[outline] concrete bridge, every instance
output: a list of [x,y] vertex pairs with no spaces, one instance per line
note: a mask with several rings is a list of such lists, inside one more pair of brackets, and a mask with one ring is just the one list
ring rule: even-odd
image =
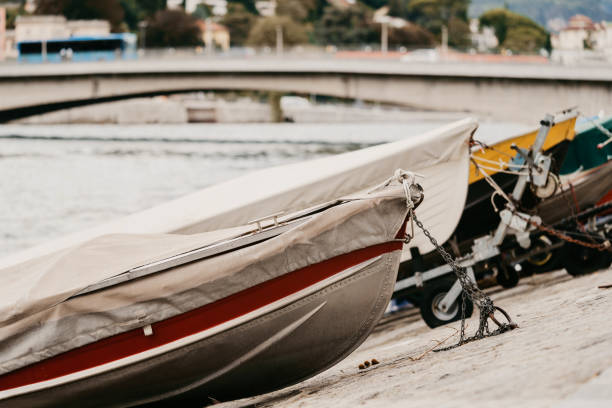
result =
[[545,112],[554,112],[574,106],[589,114],[612,109],[612,68],[569,68],[544,64],[535,64],[417,63],[339,59],[256,58],[226,59],[193,58],[180,60],[143,60],[124,62],[47,64],[37,65],[0,64],[0,123],[37,114],[73,107],[137,97],[197,91],[251,90],[323,95],[397,104],[419,109],[464,112],[486,117],[533,123],[540,119]]

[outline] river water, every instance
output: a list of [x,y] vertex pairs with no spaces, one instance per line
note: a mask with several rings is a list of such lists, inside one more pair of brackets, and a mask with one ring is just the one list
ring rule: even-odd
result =
[[[406,124],[253,124],[229,125],[225,124],[151,125],[64,125],[44,126],[22,125],[0,125],[0,257],[56,237],[138,211],[256,169],[335,154],[416,135],[449,122],[441,120]],[[509,136],[527,129],[521,125],[491,123],[481,125],[479,133],[484,138]]]

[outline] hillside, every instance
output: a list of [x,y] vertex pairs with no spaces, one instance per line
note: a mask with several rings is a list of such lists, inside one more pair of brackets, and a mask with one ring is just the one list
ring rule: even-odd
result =
[[576,14],[583,14],[591,18],[595,21],[607,20],[612,22],[612,0],[471,0],[471,4],[469,10],[470,17],[477,17],[485,11],[492,8],[499,7],[503,7],[506,3],[510,10],[527,16],[546,26],[549,21],[556,19],[562,19],[566,21],[572,16]]

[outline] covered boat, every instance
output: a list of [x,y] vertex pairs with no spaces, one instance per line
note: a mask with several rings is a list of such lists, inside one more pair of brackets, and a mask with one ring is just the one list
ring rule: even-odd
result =
[[[80,406],[85,399],[94,406],[126,406],[175,399],[201,405],[210,399],[221,400],[274,390],[312,376],[343,358],[363,341],[382,314],[392,293],[400,260],[409,258],[409,251],[401,251],[407,210],[406,189],[385,185],[372,191],[372,187],[401,166],[416,171],[428,197],[418,208],[419,217],[438,239],[445,241],[455,229],[465,203],[469,162],[469,139],[478,126],[474,120],[467,119],[425,134],[333,157],[259,171],[200,191],[175,201],[93,229],[61,238],[1,260],[0,330],[0,406]],[[433,247],[423,236],[415,235],[410,244],[428,252]],[[415,206],[421,202],[421,189],[413,187],[407,190]]]
[[[445,241],[454,231],[465,203],[469,162],[469,139],[478,127],[476,120],[468,118],[420,135],[406,135],[406,139],[329,157],[260,170],[210,187],[178,199],[126,217],[86,230],[55,239],[0,259],[0,268],[9,266],[78,245],[100,235],[115,233],[156,233],[191,234],[237,226],[273,213],[297,211],[366,189],[399,168],[406,168],[424,176],[422,182],[429,198],[418,211],[421,218],[439,240]],[[419,234],[414,241],[423,253],[433,249],[428,240]],[[409,258],[409,251],[402,256]]]
[[312,376],[341,360],[366,338],[382,314],[392,294],[400,258],[409,206],[417,207],[423,198],[422,188],[413,182],[414,175],[399,172],[396,178],[371,192],[355,195],[285,217],[246,226],[192,235],[135,234],[110,234],[0,271],[0,407],[75,406],[131,406],[162,401],[201,406],[208,402],[252,395],[278,389]]

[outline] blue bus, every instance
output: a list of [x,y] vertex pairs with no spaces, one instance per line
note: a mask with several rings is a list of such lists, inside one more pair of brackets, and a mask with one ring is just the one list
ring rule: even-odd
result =
[[42,41],[25,41],[17,43],[18,57],[19,62],[39,63],[46,61],[51,62],[74,61],[107,61],[121,59],[131,59],[136,58],[136,36],[131,33],[122,33],[118,34],[111,34],[103,36],[84,36],[46,40]]

